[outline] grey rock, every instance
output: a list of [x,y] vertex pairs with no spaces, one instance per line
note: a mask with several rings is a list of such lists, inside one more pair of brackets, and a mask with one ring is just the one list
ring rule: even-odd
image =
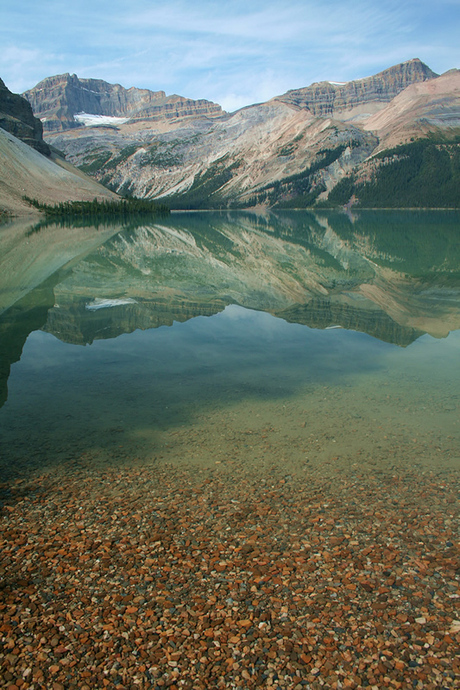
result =
[[9,90],[0,78],[0,127],[12,134],[45,155],[50,156],[50,148],[47,143],[43,140],[43,128],[40,120],[34,116],[32,108],[27,100]]

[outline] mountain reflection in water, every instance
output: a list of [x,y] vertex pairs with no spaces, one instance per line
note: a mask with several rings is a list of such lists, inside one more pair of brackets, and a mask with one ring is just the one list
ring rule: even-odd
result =
[[[348,471],[356,462],[391,467],[397,462],[442,466],[458,462],[458,341],[460,322],[459,213],[362,213],[356,219],[343,214],[287,213],[263,216],[240,213],[181,213],[133,227],[74,228],[49,226],[34,232],[8,225],[0,234],[1,277],[0,298],[0,424],[2,428],[0,475],[10,477],[92,457],[97,462],[143,461],[232,462],[237,458],[264,473],[268,462],[282,463],[295,472],[307,461],[321,471]],[[273,438],[266,443],[267,428]]]
[[[15,251],[3,251],[0,292],[9,298],[0,317],[2,403],[6,398],[6,384],[11,364],[19,359],[28,333],[41,328],[67,343],[86,344],[139,330],[154,328],[220,312],[230,303],[265,312],[288,321],[321,329],[335,326],[367,333],[380,340],[406,347],[425,332],[439,338],[460,327],[460,278],[459,217],[458,213],[408,212],[361,212],[357,218],[337,213],[318,214],[299,212],[259,215],[244,213],[183,213],[128,228],[109,227],[104,230],[46,228],[32,235],[23,228],[17,233]],[[16,273],[14,260],[21,266],[21,291],[10,288]],[[0,235],[0,242],[11,241],[12,228]],[[43,255],[42,265],[32,254]]]

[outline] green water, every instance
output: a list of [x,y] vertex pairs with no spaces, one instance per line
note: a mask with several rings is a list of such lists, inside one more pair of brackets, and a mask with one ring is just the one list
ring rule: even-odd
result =
[[75,230],[53,226],[31,233],[31,228],[0,228],[2,312],[0,316],[0,382],[1,472],[4,480],[59,468],[68,471],[83,464],[191,463],[227,472],[242,464],[260,477],[274,465],[290,474],[307,470],[320,474],[352,471],[356,467],[374,472],[420,467],[420,471],[456,470],[459,466],[460,284],[460,216],[456,213],[363,213],[359,215],[290,213],[263,217],[242,213],[183,213],[134,227]]

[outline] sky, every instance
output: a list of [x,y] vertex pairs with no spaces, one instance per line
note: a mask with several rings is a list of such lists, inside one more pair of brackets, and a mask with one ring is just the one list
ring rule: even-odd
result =
[[68,72],[83,78],[96,78],[127,87],[135,86],[196,99],[203,98],[218,103],[228,112],[322,80],[347,81],[372,75],[395,64],[418,57],[437,73],[460,67],[460,0],[321,0],[264,0],[79,0],[15,0],[0,0],[0,76],[11,91],[20,94],[46,77]]

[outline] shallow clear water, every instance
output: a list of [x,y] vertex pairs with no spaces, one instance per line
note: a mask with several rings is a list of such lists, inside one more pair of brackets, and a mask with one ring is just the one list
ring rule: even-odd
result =
[[[291,473],[307,468],[321,474],[358,468],[384,472],[412,466],[437,470],[459,467],[460,281],[458,242],[460,227],[457,214],[365,214],[362,218],[294,213],[266,220],[243,214],[179,214],[116,233],[98,248],[70,261],[67,255],[60,269],[26,290],[0,316],[3,387],[1,469],[4,478],[82,463],[189,462],[230,471],[235,464],[251,466],[257,476],[274,464]],[[53,228],[36,233],[35,243],[52,241]]]

